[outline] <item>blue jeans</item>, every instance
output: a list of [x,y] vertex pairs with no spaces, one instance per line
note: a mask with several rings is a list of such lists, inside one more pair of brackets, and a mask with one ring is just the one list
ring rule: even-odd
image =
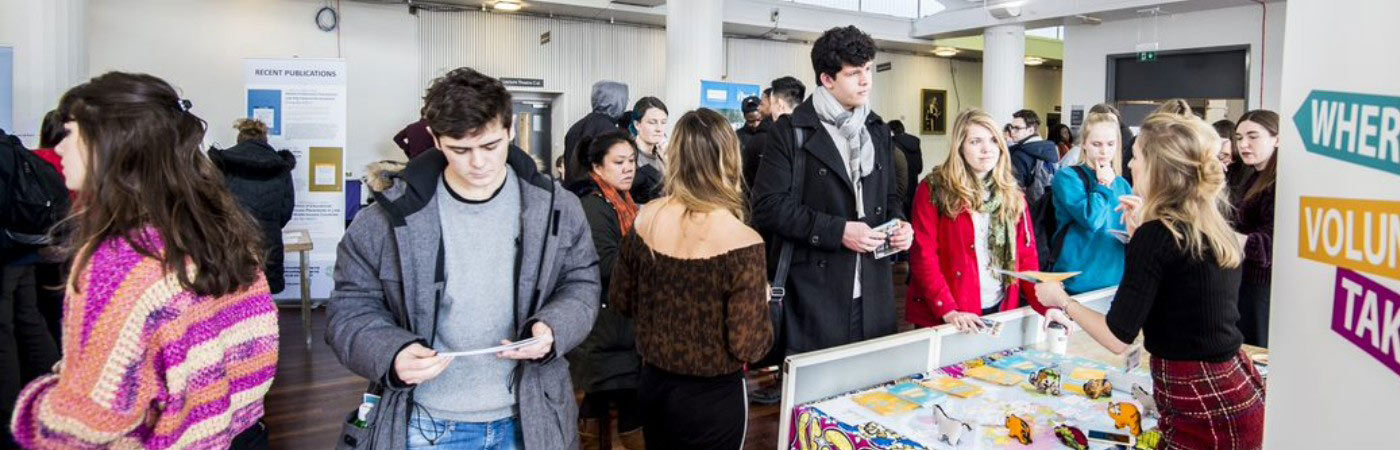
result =
[[485,423],[458,422],[446,420],[433,420],[415,414],[410,420],[407,448],[411,450],[418,449],[457,450],[515,450],[524,448],[523,436],[519,428],[519,419],[512,417]]

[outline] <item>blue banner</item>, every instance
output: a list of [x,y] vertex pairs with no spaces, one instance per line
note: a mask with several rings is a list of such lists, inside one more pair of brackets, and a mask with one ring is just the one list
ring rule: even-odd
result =
[[1352,163],[1400,176],[1400,97],[1344,92],[1313,90],[1295,114],[1293,119],[1308,152]]

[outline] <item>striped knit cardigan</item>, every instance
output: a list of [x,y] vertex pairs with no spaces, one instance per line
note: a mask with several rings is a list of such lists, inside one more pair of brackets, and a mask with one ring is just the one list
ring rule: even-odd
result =
[[[174,448],[227,449],[235,436],[256,423],[263,415],[263,397],[273,382],[278,354],[278,328],[275,308],[262,274],[254,284],[243,291],[219,297],[200,296],[182,288],[173,274],[163,272],[160,261],[139,255],[126,239],[112,239],[101,244],[80,276],[81,291],[67,293],[63,323],[63,358],[51,374],[32,381],[20,394],[10,426],[17,441],[26,448]],[[156,232],[147,232],[142,245],[158,254],[164,248]]]

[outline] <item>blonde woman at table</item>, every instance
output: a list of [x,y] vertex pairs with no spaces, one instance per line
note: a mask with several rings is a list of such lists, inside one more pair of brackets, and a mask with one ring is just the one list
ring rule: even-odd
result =
[[1155,401],[1162,415],[1160,423],[1166,449],[1256,449],[1262,445],[1265,394],[1262,379],[1241,349],[1242,337],[1237,325],[1243,241],[1226,220],[1225,170],[1216,156],[1220,143],[1213,128],[1194,116],[1155,113],[1146,120],[1135,143],[1136,158],[1130,163],[1138,196],[1120,200],[1131,239],[1126,248],[1126,269],[1116,297],[1105,316],[1072,300],[1058,283],[1037,284],[1038,299],[1048,307],[1061,308],[1095,340],[1112,352],[1123,354],[1142,330],[1146,349],[1150,354]]
[[1023,298],[1041,313],[1045,310],[1036,301],[1033,284],[997,273],[1039,270],[1035,237],[1025,197],[1015,180],[1008,150],[992,117],[982,110],[973,109],[958,115],[952,131],[952,147],[945,162],[919,185],[914,196],[912,221],[915,236],[910,255],[911,282],[909,287],[906,313],[908,321],[921,328],[949,323],[964,331],[982,328],[979,316],[1021,307]]

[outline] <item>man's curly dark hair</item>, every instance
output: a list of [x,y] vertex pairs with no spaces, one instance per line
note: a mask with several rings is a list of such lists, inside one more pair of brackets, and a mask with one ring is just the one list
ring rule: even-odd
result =
[[492,120],[498,120],[505,129],[510,130],[512,112],[511,95],[501,82],[467,67],[462,67],[453,70],[433,81],[426,93],[421,113],[434,135],[459,138],[479,132]]
[[869,35],[852,25],[852,26],[832,28],[823,33],[815,42],[811,54],[812,67],[816,73],[816,81],[818,86],[822,86],[821,75],[825,74],[834,78],[842,69],[843,65],[856,66],[861,66],[873,60],[876,52],[875,42]]

